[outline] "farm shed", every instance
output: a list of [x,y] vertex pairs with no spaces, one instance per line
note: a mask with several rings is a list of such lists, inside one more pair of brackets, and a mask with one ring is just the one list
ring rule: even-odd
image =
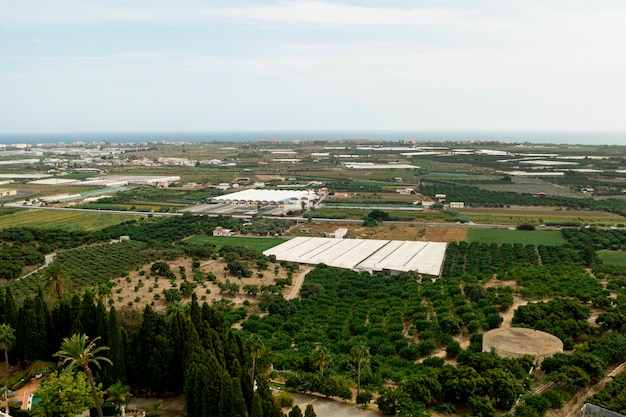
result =
[[315,265],[321,263],[334,267],[364,271],[373,273],[380,272],[391,275],[403,272],[412,271],[431,276],[439,276],[444,258],[447,244],[442,242],[397,241],[387,240],[359,239],[341,239],[306,237],[297,237],[265,251],[264,255],[275,255],[278,260]]

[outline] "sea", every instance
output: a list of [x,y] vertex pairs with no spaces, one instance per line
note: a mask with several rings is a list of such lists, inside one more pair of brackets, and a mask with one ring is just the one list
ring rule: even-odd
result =
[[406,140],[426,142],[454,142],[495,141],[511,143],[591,145],[626,145],[626,131],[545,131],[501,130],[440,130],[392,131],[347,131],[229,131],[185,132],[112,132],[50,133],[0,133],[0,144],[27,144],[32,145],[83,142],[87,144],[95,142],[124,143],[157,142],[213,142],[306,141],[373,140],[396,142]]

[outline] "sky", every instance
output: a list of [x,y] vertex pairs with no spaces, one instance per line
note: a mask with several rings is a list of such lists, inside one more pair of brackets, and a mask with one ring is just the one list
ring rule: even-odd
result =
[[0,0],[0,133],[75,132],[349,130],[517,130],[626,131],[626,0],[331,0],[325,1],[207,0]]

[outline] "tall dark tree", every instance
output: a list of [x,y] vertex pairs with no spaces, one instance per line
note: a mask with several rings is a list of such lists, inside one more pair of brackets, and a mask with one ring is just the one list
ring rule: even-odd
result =
[[110,345],[109,340],[108,324],[108,320],[106,308],[103,303],[101,299],[98,299],[95,310],[95,337],[99,337],[102,344],[106,345]]
[[3,291],[2,316],[2,322],[3,322],[11,326],[12,328],[17,329],[19,316],[18,309],[16,305],[11,291],[9,287],[1,287],[5,290]]
[[253,397],[252,405],[252,409],[250,415],[252,417],[263,417],[263,412],[261,400],[260,396],[256,392]]
[[82,309],[83,305],[79,296],[80,295],[74,294],[71,299],[70,304],[70,334],[81,334],[85,333],[84,328],[82,321]]
[[184,386],[184,371],[186,367],[186,345],[185,347],[186,333],[185,329],[187,321],[179,311],[169,318],[169,335],[170,347],[172,351],[171,376],[169,379],[169,384],[168,391],[173,392],[178,392]]
[[23,361],[30,361],[42,359],[49,359],[49,353],[47,349],[47,337],[44,318],[37,314],[37,308],[33,299],[27,298],[20,309],[19,314],[18,327],[16,332],[18,357]]
[[126,380],[126,370],[125,351],[123,331],[119,324],[116,311],[114,307],[112,307],[108,315],[107,337],[109,349],[108,356],[112,363],[113,364],[105,368],[106,382],[108,385],[119,381],[125,384]]
[[80,313],[80,318],[83,328],[84,333],[91,338],[95,338],[99,336],[97,332],[97,326],[96,322],[97,316],[97,311],[95,299],[93,292],[90,290],[84,292],[82,300],[82,307]]

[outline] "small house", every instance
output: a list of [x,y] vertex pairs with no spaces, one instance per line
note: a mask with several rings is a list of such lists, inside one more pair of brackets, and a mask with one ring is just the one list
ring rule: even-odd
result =
[[213,236],[232,236],[236,233],[232,231],[232,230],[224,228],[220,226],[217,226],[213,231]]

